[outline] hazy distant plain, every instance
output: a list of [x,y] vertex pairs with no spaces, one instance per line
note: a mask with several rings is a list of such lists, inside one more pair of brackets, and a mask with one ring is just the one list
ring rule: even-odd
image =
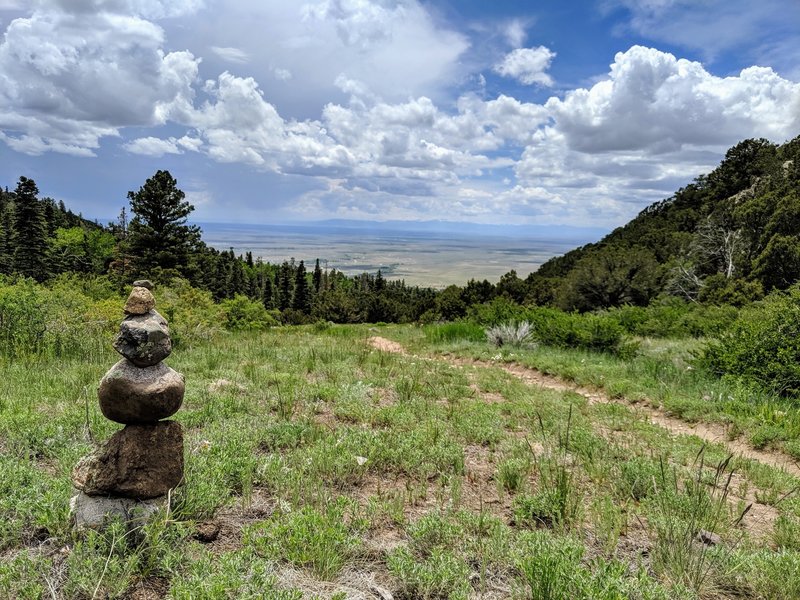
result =
[[426,232],[358,229],[304,226],[202,224],[203,238],[206,243],[220,250],[232,248],[237,255],[252,251],[254,258],[260,257],[266,262],[279,263],[292,258],[304,261],[310,271],[318,257],[322,265],[353,275],[365,272],[375,273],[379,268],[386,279],[404,279],[408,284],[440,288],[452,284],[462,285],[472,278],[496,283],[502,275],[513,269],[523,278],[552,256],[562,254],[588,241],[584,239],[562,240],[545,240],[515,236],[477,235],[473,232]]

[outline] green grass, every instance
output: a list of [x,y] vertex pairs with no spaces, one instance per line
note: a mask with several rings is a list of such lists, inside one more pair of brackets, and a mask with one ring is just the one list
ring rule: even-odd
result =
[[[705,446],[702,465],[697,458],[704,444],[695,437],[674,437],[643,421],[624,405],[591,405],[581,396],[531,387],[502,370],[378,352],[366,343],[376,332],[365,326],[307,326],[219,335],[176,350],[167,362],[187,377],[187,397],[176,417],[185,427],[186,479],[174,493],[172,511],[132,534],[117,526],[102,533],[77,536],[69,526],[70,471],[79,458],[120,427],[103,419],[96,401],[97,382],[117,358],[109,344],[85,359],[47,357],[6,364],[0,383],[0,597],[123,598],[138,586],[157,581],[169,598],[326,598],[366,589],[371,578],[400,598],[462,598],[493,594],[525,598],[627,598],[718,597],[790,598],[795,591],[787,577],[800,569],[796,539],[800,517],[794,478],[748,461],[731,461],[749,490],[772,502],[779,519],[765,525],[735,523],[742,501],[732,489],[721,504],[713,473],[726,454],[722,446]],[[776,427],[788,440],[795,409],[770,399],[755,404],[740,391],[728,401],[726,384],[706,382],[686,367],[686,347],[672,341],[666,346],[642,343],[643,355],[627,361],[596,354],[537,348],[513,348],[501,356],[633,397],[649,397],[684,416],[724,420],[751,434],[755,423]],[[436,350],[488,359],[500,352],[457,326],[438,339],[411,325],[379,329],[421,355]],[[720,534],[724,544],[697,555],[691,538],[698,526]],[[193,538],[200,521],[221,523],[220,538],[208,546]],[[721,400],[699,401],[701,387]]]

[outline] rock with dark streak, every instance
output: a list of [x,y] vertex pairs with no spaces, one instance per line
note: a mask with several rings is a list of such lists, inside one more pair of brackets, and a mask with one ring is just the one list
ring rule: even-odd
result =
[[139,315],[128,315],[121,323],[120,330],[113,343],[113,347],[123,356],[139,367],[145,367],[155,365],[168,357],[172,350],[172,346],[167,321],[154,309],[145,314]]

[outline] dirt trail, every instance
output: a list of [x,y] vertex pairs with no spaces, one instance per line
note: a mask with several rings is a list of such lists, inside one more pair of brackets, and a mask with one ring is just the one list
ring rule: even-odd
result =
[[[728,440],[724,427],[710,423],[689,423],[678,418],[669,416],[662,410],[640,403],[634,404],[624,399],[611,398],[601,390],[587,388],[515,363],[500,363],[449,356],[436,357],[453,365],[464,366],[491,367],[499,368],[530,385],[557,391],[571,391],[585,397],[590,404],[603,403],[616,403],[635,409],[652,423],[658,425],[673,434],[694,435],[710,443],[718,443],[727,447],[732,454],[785,470],[796,477],[800,477],[800,466],[789,456],[781,452],[757,450],[741,440]],[[410,356],[400,343],[380,337],[370,337],[368,342],[374,349]]]

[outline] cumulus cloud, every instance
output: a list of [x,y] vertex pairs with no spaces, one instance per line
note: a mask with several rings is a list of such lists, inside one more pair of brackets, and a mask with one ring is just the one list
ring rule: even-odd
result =
[[182,152],[175,138],[164,139],[153,137],[143,137],[131,141],[123,145],[124,149],[134,154],[156,157],[160,157],[166,154],[181,154]]
[[49,149],[85,154],[98,147],[100,136],[117,135],[119,128],[127,126],[149,126],[161,124],[191,103],[193,95],[192,84],[197,75],[198,61],[188,52],[163,53],[163,31],[152,23],[137,17],[106,13],[79,15],[52,11],[35,13],[29,18],[18,18],[11,22],[0,45],[0,129],[5,132],[6,142],[16,149],[36,153]]
[[586,152],[625,151],[643,149],[653,152],[668,152],[688,146],[728,146],[743,138],[757,135],[779,140],[800,128],[800,85],[782,78],[769,68],[753,67],[744,70],[737,76],[721,78],[711,74],[700,64],[649,48],[635,46],[625,52],[617,54],[608,77],[591,88],[568,91],[563,100],[553,97],[545,104],[570,148]]
[[494,66],[494,71],[503,76],[514,78],[526,85],[540,84],[546,86],[553,86],[552,77],[546,72],[556,54],[544,46],[534,48],[519,48],[506,55],[502,61]]
[[195,13],[204,6],[204,0],[33,0],[38,9],[45,11],[54,9],[73,14],[94,14],[103,12],[129,15],[136,15],[148,19],[159,19],[180,17]]
[[585,216],[607,223],[618,223],[631,217],[644,205],[669,194],[695,176],[714,168],[726,148],[745,138],[763,136],[780,142],[800,129],[800,84],[783,79],[767,68],[754,67],[743,70],[739,75],[723,78],[712,75],[699,63],[675,58],[672,54],[637,46],[616,55],[607,78],[589,88],[568,91],[563,99],[553,97],[544,105],[552,120],[536,131],[515,165],[517,180],[524,187],[541,186],[571,201],[571,205],[584,206]]
[[334,82],[339,75],[361,82],[382,99],[397,101],[422,95],[437,99],[449,97],[451,86],[468,74],[461,58],[470,46],[468,37],[433,18],[425,5],[418,0],[307,0],[303,2],[265,2],[261,0],[237,0],[216,11],[211,19],[206,11],[185,19],[182,27],[171,32],[173,47],[186,48],[205,59],[203,66],[206,77],[214,77],[231,66],[215,55],[205,56],[207,46],[234,47],[255,58],[248,63],[247,74],[263,85],[274,80],[277,68],[290,72],[292,85],[270,89],[270,101],[286,116],[292,118],[314,118],[328,101],[341,101],[342,95]]
[[[138,138],[118,142],[129,153],[155,157],[199,152],[219,163],[242,163],[267,176],[314,182],[299,206],[317,214],[402,218],[424,214],[490,221],[507,218],[616,224],[716,164],[725,148],[746,137],[763,136],[779,141],[800,129],[800,86],[768,68],[750,67],[727,77],[714,76],[701,64],[638,45],[616,55],[610,69],[590,87],[569,90],[542,103],[525,102],[506,94],[490,97],[469,93],[436,96],[459,75],[457,63],[468,44],[465,38],[438,25],[418,0],[316,0],[307,5],[242,0],[229,9],[244,29],[233,31],[225,17],[207,41],[201,26],[200,1],[116,0],[42,0],[30,16],[13,20],[0,43],[0,140],[13,150],[33,155],[52,152],[91,157],[104,137],[116,137],[135,126]],[[515,49],[494,67],[497,73],[529,85],[553,85],[548,70],[555,54],[542,46]],[[203,41],[204,63],[190,50],[167,52],[165,48],[183,48],[172,36],[186,29]],[[512,21],[497,38],[512,45],[524,44],[525,24]],[[160,20],[182,13],[185,27],[170,30],[169,40]],[[653,13],[672,10],[670,0],[649,0]],[[171,137],[159,137],[147,129],[167,125]],[[256,21],[267,30],[251,36],[248,29]],[[241,20],[244,11],[271,18]],[[315,98],[300,109],[295,99]],[[236,62],[237,74],[226,70]]]

